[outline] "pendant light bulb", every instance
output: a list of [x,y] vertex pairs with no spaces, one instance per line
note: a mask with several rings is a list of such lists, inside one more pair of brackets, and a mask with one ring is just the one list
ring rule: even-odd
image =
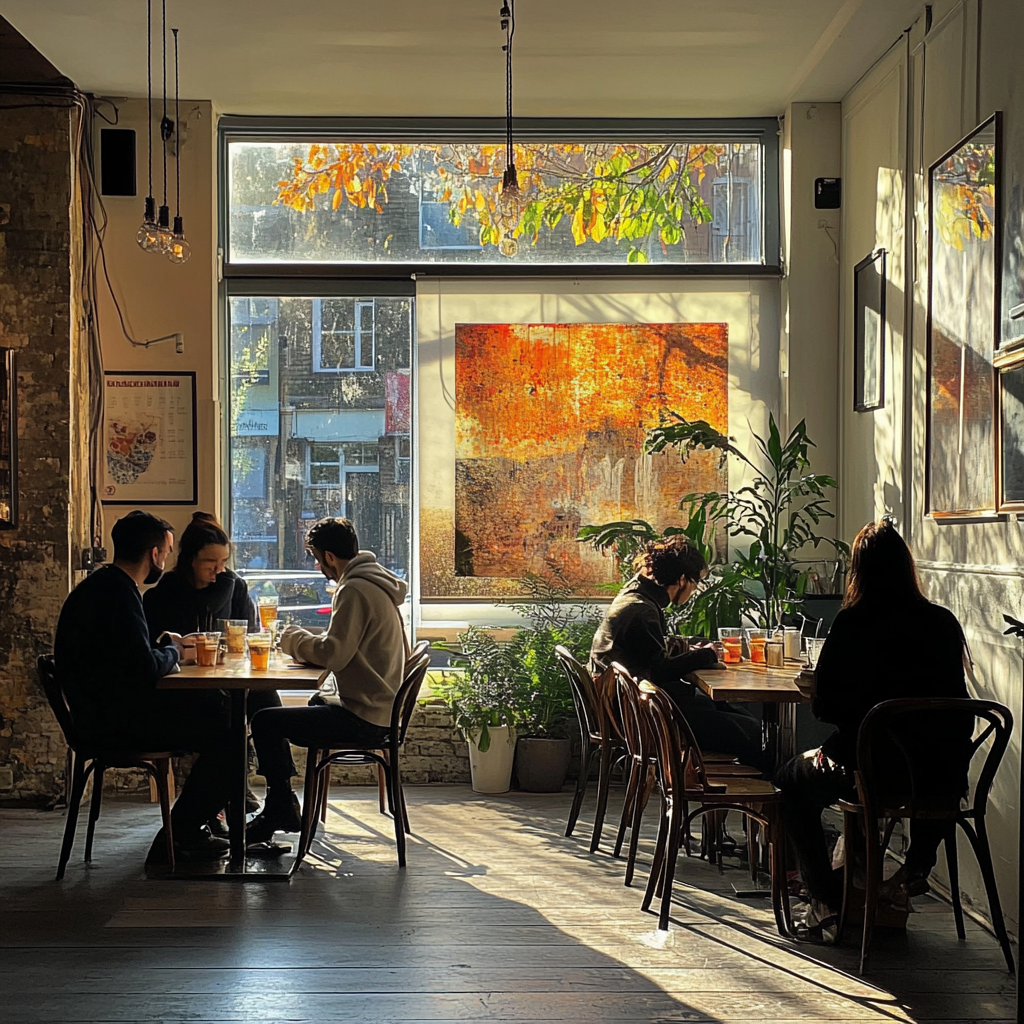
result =
[[185,264],[190,258],[191,254],[191,247],[184,234],[182,217],[175,217],[173,235],[166,254],[170,262],[177,265]]
[[157,238],[158,226],[156,222],[155,201],[151,196],[146,198],[144,220],[137,233],[136,239],[139,247],[148,252],[160,251]]
[[150,251],[161,254],[165,254],[169,251],[173,236],[170,226],[170,222],[169,207],[165,205],[159,208],[159,217],[155,234],[156,244]]

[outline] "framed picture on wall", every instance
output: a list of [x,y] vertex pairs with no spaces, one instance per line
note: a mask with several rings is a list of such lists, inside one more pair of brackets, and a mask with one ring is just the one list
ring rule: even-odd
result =
[[197,504],[197,462],[196,385],[194,372],[105,372],[101,481],[101,497],[104,504],[117,505]]
[[1024,513],[1024,352],[1017,350],[1011,358],[997,359],[998,373],[997,405],[998,409],[998,511]]
[[998,173],[1002,119],[997,112],[929,168],[929,271],[927,331],[928,370],[926,479],[928,512],[933,518],[993,514],[997,506],[996,408],[994,357],[999,328],[997,269],[1000,265],[1001,224]]
[[863,412],[882,408],[884,404],[884,375],[886,320],[885,302],[886,292],[886,251],[880,248],[861,260],[854,269],[854,409]]

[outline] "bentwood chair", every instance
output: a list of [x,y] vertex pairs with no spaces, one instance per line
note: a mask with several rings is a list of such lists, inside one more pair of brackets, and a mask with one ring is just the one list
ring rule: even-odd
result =
[[301,828],[296,858],[289,873],[294,874],[310,849],[317,825],[317,811],[322,807],[332,765],[376,765],[383,774],[388,807],[394,819],[398,862],[400,867],[406,867],[406,835],[410,830],[401,776],[400,755],[415,705],[429,665],[428,641],[420,641],[406,659],[403,681],[393,703],[388,735],[381,747],[369,748],[347,745],[327,749],[309,748],[306,753],[306,766]]
[[56,675],[53,655],[38,657],[37,668],[44,692],[73,755],[72,780],[67,806],[67,816],[56,879],[63,879],[73,845],[79,809],[90,773],[93,779],[84,861],[91,863],[95,826],[100,813],[104,775],[107,768],[135,768],[145,770],[155,784],[159,798],[169,867],[174,870],[174,851],[168,783],[172,751],[129,751],[88,742],[80,735],[73,722],[64,691]]
[[594,757],[599,754],[599,766],[597,804],[590,848],[591,853],[596,851],[600,843],[607,806],[611,772],[615,761],[627,753],[624,739],[613,709],[612,686],[604,675],[596,682],[588,670],[563,645],[556,645],[555,651],[569,682],[580,728],[581,742],[581,763],[574,796],[570,809],[565,835],[571,836],[577,823]]
[[[865,971],[879,900],[885,855],[894,822],[902,818],[911,820],[911,845],[914,821],[937,822],[945,848],[956,931],[961,942],[966,938],[960,895],[957,856],[957,825],[963,830],[976,856],[984,880],[992,924],[1010,973],[1014,973],[1014,963],[1002,914],[985,821],[989,790],[1011,737],[1013,719],[1009,709],[995,700],[904,698],[881,702],[867,713],[858,732],[856,782],[859,802],[841,801],[847,845],[846,882],[840,932],[858,903],[854,890],[853,852],[860,845],[850,839],[862,833],[865,856],[865,888],[860,973]],[[964,737],[958,744],[940,739],[926,748],[920,738],[944,734]],[[970,765],[980,752],[980,771],[972,789],[967,786]]]
[[[741,777],[713,779],[710,775],[688,724],[676,705],[664,691],[645,682],[638,686],[638,712],[646,717],[657,747],[657,778],[662,800],[662,810],[656,848],[641,909],[648,910],[656,894],[661,896],[659,929],[668,930],[675,869],[683,837],[692,821],[700,816],[735,810],[757,821],[764,831],[769,850],[772,901],[777,928],[787,938],[792,932],[786,888],[785,837],[781,814],[781,793],[769,781]],[[625,669],[615,664],[616,676],[632,681]]]
[[[643,813],[657,780],[657,745],[648,720],[640,704],[641,691],[635,679],[619,666],[620,671],[616,672],[616,686],[623,732],[629,756],[629,770],[625,800],[614,852],[615,857],[620,856],[626,828],[630,830],[624,885],[630,886],[634,875],[638,842]],[[728,778],[757,778],[761,773],[755,768],[741,764],[728,754],[703,754],[709,775],[716,783]],[[712,825],[716,841],[702,844],[709,858],[717,854],[718,866],[722,869],[720,833],[724,822],[724,813],[713,815]],[[690,837],[687,829],[681,840],[688,856]],[[756,879],[756,860],[751,849],[750,858]]]

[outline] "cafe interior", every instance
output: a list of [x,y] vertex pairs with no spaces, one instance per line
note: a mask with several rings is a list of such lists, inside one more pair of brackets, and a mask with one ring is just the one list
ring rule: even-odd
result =
[[[164,0],[0,0],[0,990],[9,1022],[236,1020],[1021,1021],[1015,973],[1020,919],[1021,658],[1024,564],[1024,10],[1020,0],[659,0],[637,7],[604,0],[449,0],[445,4]],[[512,788],[469,785],[477,766],[446,693],[469,634],[509,645],[538,604],[592,627],[627,577],[629,543],[695,522],[688,493],[763,497],[766,477],[793,487],[798,507],[822,501],[784,553],[790,587],[764,586],[767,549],[741,527],[752,505],[703,506],[712,580],[739,574],[742,615],[702,620],[707,628],[788,625],[797,639],[777,645],[783,695],[748,693],[774,758],[819,746],[829,731],[810,712],[814,652],[842,603],[851,543],[864,525],[888,517],[912,550],[923,592],[960,620],[970,653],[968,695],[1008,712],[971,769],[991,871],[965,828],[897,922],[878,918],[871,936],[852,912],[835,945],[802,941],[787,907],[800,882],[774,838],[778,815],[762,789],[729,802],[710,784],[692,823],[670,817],[665,750],[639,752],[605,720],[580,727],[568,703],[569,778],[553,792],[530,792],[521,737]],[[301,627],[327,626],[332,596],[305,545],[306,529],[323,516],[349,516],[365,548],[410,588],[402,613],[410,642],[432,645],[396,780],[376,764],[340,762],[303,795],[326,809],[316,836],[289,837],[305,860],[275,874],[271,857],[216,877],[145,869],[169,769],[110,768],[83,801],[71,854],[53,879],[74,793],[72,743],[39,674],[67,593],[112,556],[111,526],[134,507],[167,519],[179,537],[196,511],[213,512],[231,537],[231,564],[258,603]],[[856,888],[852,841],[863,806],[825,811]],[[305,704],[318,675],[283,681],[285,705]],[[888,835],[887,875],[899,865],[909,812]],[[797,437],[807,458],[779,471],[780,446]],[[661,828],[682,834],[678,863],[664,848]],[[919,651],[933,640],[908,628],[900,643]],[[990,777],[979,762],[1002,742]]]

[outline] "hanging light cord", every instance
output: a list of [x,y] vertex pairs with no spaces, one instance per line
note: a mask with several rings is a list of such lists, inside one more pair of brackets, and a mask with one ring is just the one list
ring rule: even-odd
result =
[[514,0],[507,0],[509,11],[508,23],[506,29],[506,95],[507,143],[507,166],[514,166],[513,137],[512,121],[513,111],[513,101],[512,97],[513,89],[512,50],[515,29]]
[[161,136],[164,142],[163,151],[163,206],[167,207],[167,153],[166,140],[164,136],[164,125],[167,119],[167,57],[166,36],[167,32],[166,21],[166,0],[162,0],[163,54],[163,116]]
[[180,217],[180,161],[179,157],[180,133],[179,104],[179,70],[178,47],[178,29],[173,27],[172,31],[174,38],[174,64],[175,86],[175,129],[174,133],[175,143],[176,175],[176,217]]
[[153,193],[152,136],[152,0],[147,0],[147,85],[148,107],[148,171],[149,183],[148,194],[151,198]]

